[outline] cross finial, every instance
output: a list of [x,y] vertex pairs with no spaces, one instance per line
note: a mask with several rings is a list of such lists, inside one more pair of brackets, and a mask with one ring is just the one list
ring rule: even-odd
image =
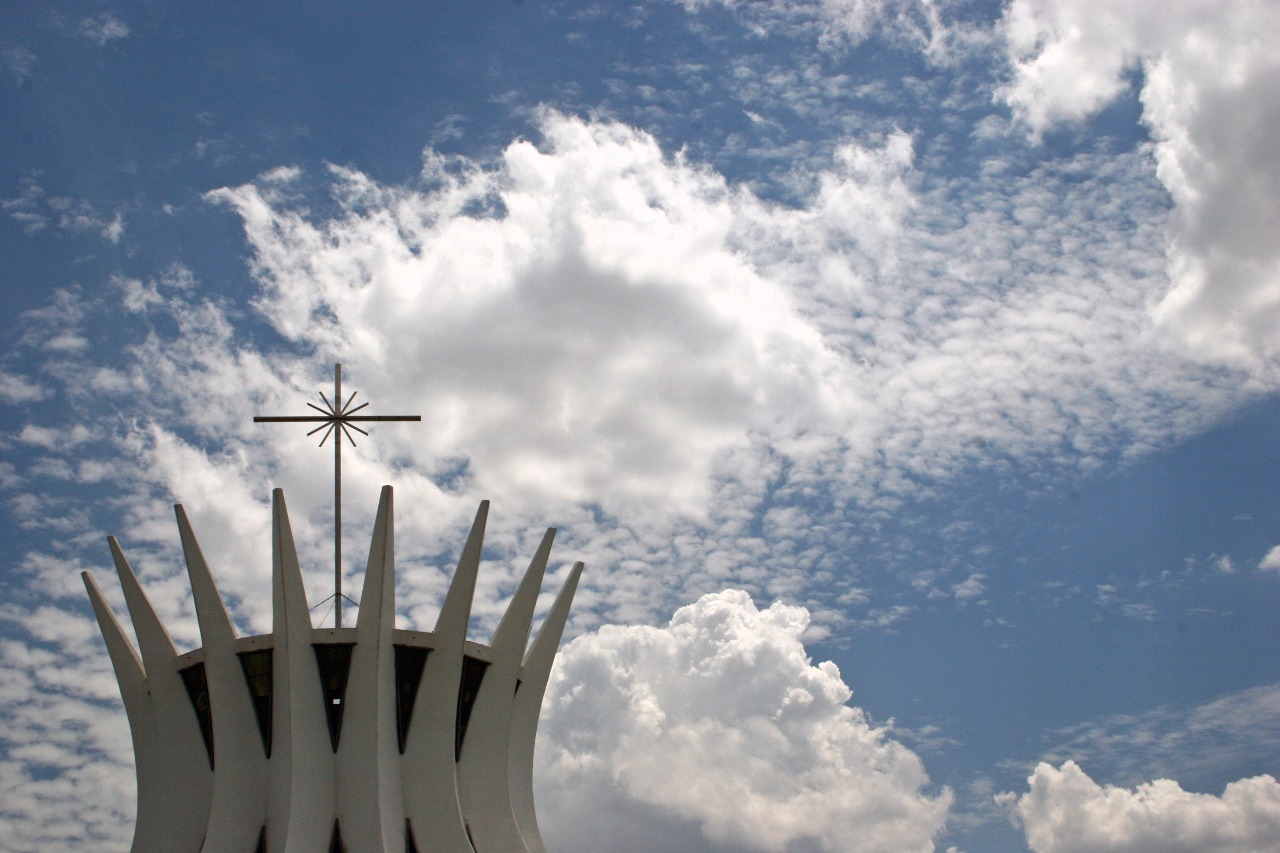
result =
[[335,627],[342,627],[342,567],[341,522],[341,448],[344,435],[356,447],[352,430],[367,436],[367,432],[352,422],[393,421],[421,421],[421,415],[359,415],[355,413],[370,405],[366,402],[352,408],[355,392],[344,402],[342,388],[342,364],[334,364],[334,393],[332,402],[321,392],[318,392],[324,407],[306,403],[320,415],[290,416],[254,416],[254,422],[271,423],[319,423],[307,436],[325,430],[319,443],[322,447],[332,434],[334,438],[335,561],[334,576]]

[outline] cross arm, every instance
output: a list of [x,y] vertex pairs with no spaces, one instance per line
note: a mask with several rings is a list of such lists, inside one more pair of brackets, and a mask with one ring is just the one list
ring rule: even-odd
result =
[[421,416],[415,415],[410,416],[406,415],[358,415],[354,416],[343,416],[338,419],[348,421],[404,421],[421,422]]
[[294,422],[321,422],[333,420],[333,416],[254,416],[253,422],[275,423]]

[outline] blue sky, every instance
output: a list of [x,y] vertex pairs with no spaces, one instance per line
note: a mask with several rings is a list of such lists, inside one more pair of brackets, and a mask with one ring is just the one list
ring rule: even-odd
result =
[[474,634],[486,638],[544,526],[560,528],[551,587],[578,558],[588,564],[540,733],[537,794],[544,835],[557,851],[1278,851],[1280,668],[1274,629],[1280,609],[1280,173],[1280,15],[1273,3],[887,0],[696,0],[627,4],[523,3],[289,4],[30,3],[9,11],[0,38],[0,282],[6,302],[0,370],[5,534],[0,560],[0,845],[10,850],[128,849],[133,778],[127,726],[77,572],[89,568],[111,589],[105,535],[118,536],[181,647],[199,645],[170,505],[184,503],[242,631],[268,631],[269,490],[286,489],[314,601],[325,597],[332,551],[328,455],[298,433],[251,424],[253,414],[292,412],[329,385],[334,361],[374,410],[422,413],[422,425],[382,425],[346,459],[346,565],[357,580],[379,486],[396,485],[400,624],[429,629],[476,502],[494,500]]

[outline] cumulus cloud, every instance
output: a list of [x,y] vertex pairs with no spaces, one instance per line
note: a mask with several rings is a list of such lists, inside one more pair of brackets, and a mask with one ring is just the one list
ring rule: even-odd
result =
[[[309,222],[287,205],[289,187],[277,180],[215,192],[210,198],[232,205],[243,217],[266,292],[258,304],[285,336],[377,358],[402,396],[432,401],[425,432],[450,444],[465,430],[473,474],[487,487],[553,491],[564,499],[605,501],[612,512],[657,501],[678,511],[697,512],[718,460],[747,442],[752,430],[774,431],[774,420],[790,409],[790,430],[825,421],[822,375],[834,372],[835,361],[813,329],[798,316],[790,295],[725,246],[733,195],[718,176],[684,162],[665,160],[654,141],[626,128],[553,117],[543,124],[547,148],[517,141],[504,152],[500,172],[486,174],[470,164],[457,176],[438,158],[428,157],[426,178],[439,187],[434,193],[378,186],[354,171],[334,170],[346,215],[326,223]],[[499,470],[506,486],[488,480]]]
[[[1152,332],[1146,308],[1160,287],[1158,234],[1164,206],[1141,154],[1081,160],[929,187],[916,170],[914,139],[903,131],[836,145],[825,168],[802,176],[803,204],[773,203],[627,125],[542,112],[535,141],[516,140],[491,161],[426,152],[420,179],[389,186],[351,169],[332,168],[319,204],[302,170],[284,167],[208,196],[243,220],[258,292],[251,306],[275,338],[246,333],[241,307],[209,302],[189,271],[174,267],[147,281],[115,277],[109,292],[131,343],[124,364],[99,364],[83,332],[84,313],[108,310],[67,293],[25,318],[43,387],[123,417],[95,423],[93,441],[114,441],[117,475],[132,487],[122,534],[161,549],[170,545],[169,502],[187,501],[209,552],[227,554],[229,595],[253,601],[257,543],[232,532],[259,528],[271,484],[289,486],[296,526],[327,527],[327,469],[297,434],[247,425],[254,415],[303,407],[334,360],[377,409],[422,413],[422,426],[382,425],[345,467],[351,525],[366,525],[379,485],[392,481],[423,513],[417,527],[403,529],[406,550],[424,563],[446,555],[480,498],[491,498],[517,531],[556,522],[579,557],[610,570],[610,590],[584,618],[646,622],[678,603],[730,583],[769,597],[806,601],[865,588],[853,570],[830,562],[851,534],[845,508],[883,514],[973,466],[1003,470],[1052,464],[1087,469],[1169,443],[1267,386],[1248,374],[1219,373],[1170,356]],[[859,596],[855,609],[815,606],[815,633],[832,629],[831,619],[883,627],[912,612],[914,604]],[[61,443],[32,477],[102,479],[82,464],[102,446]],[[407,575],[406,610],[429,624],[444,579],[436,570]],[[496,546],[513,561],[492,575],[492,601],[517,577],[517,535]],[[36,419],[26,436],[53,435]]]
[[[305,564],[325,566],[331,472],[298,434],[251,425],[252,415],[301,409],[325,378],[317,363],[340,361],[374,410],[422,413],[423,425],[386,425],[343,465],[348,529],[367,531],[378,486],[392,481],[414,514],[399,525],[400,605],[409,626],[430,626],[461,534],[479,498],[494,499],[491,550],[476,599],[479,623],[491,626],[531,550],[530,531],[552,522],[564,530],[557,552],[599,568],[581,590],[575,632],[607,622],[648,623],[677,604],[732,584],[771,600],[812,601],[815,638],[839,626],[893,631],[918,605],[880,597],[838,556],[853,538],[849,507],[872,520],[973,466],[1087,468],[1169,443],[1268,385],[1249,373],[1208,371],[1162,349],[1145,310],[1163,282],[1156,264],[1165,205],[1141,152],[927,185],[916,171],[915,140],[905,131],[838,143],[825,167],[797,178],[806,195],[793,205],[770,201],[626,125],[543,112],[537,141],[515,140],[491,161],[426,153],[420,179],[386,186],[353,169],[333,168],[319,204],[300,169],[285,167],[208,195],[243,220],[257,292],[249,322],[241,305],[214,303],[188,272],[176,266],[146,281],[116,277],[107,295],[89,302],[70,289],[23,318],[24,371],[53,397],[95,414],[83,431],[33,415],[15,434],[45,455],[6,479],[25,490],[10,500],[21,525],[55,525],[70,554],[114,531],[164,608],[178,643],[198,642],[174,541],[171,502],[184,501],[236,618],[250,632],[268,629],[263,590],[270,486],[285,484]],[[946,813],[944,795],[924,796],[918,762],[833,697],[838,676],[821,668],[796,701],[846,723],[753,725],[790,761],[826,730],[842,762],[887,762],[891,788],[851,786],[849,808],[886,796],[883,813],[903,817],[866,849],[925,849]],[[834,823],[805,836],[800,815],[843,770],[821,762],[795,789],[794,810],[782,788],[743,789],[761,805],[760,843],[841,850],[846,838]],[[662,798],[652,775],[629,776],[627,800],[669,828],[744,846],[720,813],[686,813]],[[62,559],[29,560],[29,586],[80,604]],[[86,329],[106,316],[130,341],[123,361],[101,364]],[[71,484],[112,483],[111,501],[52,491]],[[953,578],[957,599],[981,601],[978,576]],[[307,574],[314,601],[327,595],[324,571]],[[364,541],[351,535],[346,565],[358,568]],[[56,209],[32,190],[36,213]]]
[[1280,571],[1280,546],[1275,546],[1269,550],[1262,560],[1259,565],[1259,570],[1271,570]]
[[[833,663],[813,664],[800,641],[810,619],[805,608],[775,604],[761,611],[744,591],[727,591],[707,595],[678,611],[665,627],[609,626],[574,640],[562,652],[546,698],[537,761],[540,818],[552,847],[568,851],[677,849],[692,827],[725,849],[771,851],[932,851],[953,799],[949,790],[927,793],[929,781],[918,756],[891,738],[889,728],[873,726],[860,709],[847,705],[851,693]],[[653,821],[644,836],[632,833],[636,806]]]
[[[465,434],[468,478],[478,487],[598,502],[612,515],[638,506],[686,515],[700,514],[718,481],[767,481],[775,453],[808,466],[841,466],[847,487],[885,496],[990,456],[993,449],[1020,457],[1059,453],[1096,461],[1122,441],[1138,448],[1159,444],[1222,408],[1233,392],[1161,351],[1144,312],[1161,284],[1149,263],[1162,210],[1141,185],[1141,157],[1048,168],[1000,190],[987,183],[948,188],[966,201],[964,227],[932,219],[939,213],[912,188],[913,148],[909,134],[891,134],[879,144],[842,143],[801,207],[773,205],[681,156],[666,156],[651,137],[617,123],[584,121],[548,111],[540,121],[542,144],[517,140],[492,165],[428,153],[421,186],[384,186],[351,169],[332,170],[336,214],[317,219],[299,194],[296,169],[209,194],[242,216],[263,291],[256,305],[284,337],[336,353],[409,399],[429,401],[420,457],[457,457]],[[1137,191],[1122,206],[1113,199],[1118,181]],[[1169,403],[1191,395],[1194,409]]]
[[1177,782],[1162,778],[1130,789],[1097,784],[1073,761],[1056,768],[1047,762],[1039,764],[1028,781],[1031,790],[1019,797],[1011,794],[1000,795],[1003,802],[1012,808],[1024,827],[1028,846],[1036,853],[1270,853],[1280,849],[1280,784],[1269,774],[1228,783],[1221,796],[1187,792]]
[[1280,225],[1280,159],[1272,143],[1280,122],[1280,8],[1265,0],[1237,0],[1228,5],[1202,0],[1128,2],[1103,6],[1084,0],[1016,0],[1007,8],[1003,24],[1015,76],[1002,95],[1035,136],[1059,122],[1080,120],[1096,112],[1140,80],[1143,118],[1153,137],[1157,174],[1177,206],[1170,225],[1169,270],[1173,285],[1156,307],[1154,315],[1192,350],[1208,358],[1233,362],[1273,362],[1280,353],[1280,250],[1273,237]]

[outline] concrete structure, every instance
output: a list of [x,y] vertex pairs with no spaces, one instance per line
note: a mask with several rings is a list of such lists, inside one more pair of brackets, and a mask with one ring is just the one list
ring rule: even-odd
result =
[[138,809],[132,853],[321,853],[326,850],[359,853],[545,853],[534,814],[531,777],[534,740],[542,698],[582,567],[576,563],[531,646],[525,647],[555,530],[548,530],[488,647],[466,639],[488,507],[480,506],[433,632],[396,629],[392,489],[382,489],[356,627],[313,629],[282,491],[273,492],[273,632],[238,638],[181,506],[176,514],[204,647],[179,655],[114,539],[109,541],[138,643],[136,648],[88,572],[85,582],[120,685],[137,759]]

